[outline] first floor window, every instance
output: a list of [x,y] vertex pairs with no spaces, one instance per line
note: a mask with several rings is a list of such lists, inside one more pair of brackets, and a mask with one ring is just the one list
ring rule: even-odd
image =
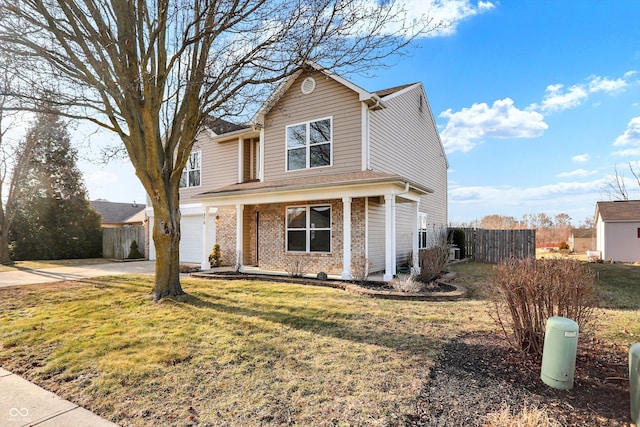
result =
[[427,226],[427,214],[423,213],[419,213],[419,218],[418,241],[418,249],[424,249],[429,247],[428,243],[429,237]]
[[331,206],[327,205],[318,205],[314,206],[299,206],[287,208],[286,228],[287,238],[287,252],[323,252],[328,253],[331,249]]
[[200,186],[201,162],[201,151],[193,151],[190,155],[186,165],[182,173],[180,181],[180,188],[191,187],[195,187]]

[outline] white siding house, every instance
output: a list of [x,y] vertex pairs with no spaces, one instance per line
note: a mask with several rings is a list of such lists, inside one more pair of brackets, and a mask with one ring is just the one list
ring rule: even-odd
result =
[[595,218],[596,224],[596,249],[601,252],[602,259],[606,261],[611,260],[617,262],[636,262],[640,261],[640,201],[612,201],[608,202],[597,202]]

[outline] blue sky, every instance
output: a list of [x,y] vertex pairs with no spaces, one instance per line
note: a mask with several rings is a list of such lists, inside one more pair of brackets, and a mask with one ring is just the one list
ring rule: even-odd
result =
[[[594,214],[596,201],[611,199],[603,188],[616,167],[629,178],[628,162],[640,162],[640,33],[637,29],[637,18],[640,14],[640,1],[533,0],[489,1],[442,0],[436,1],[404,0],[416,18],[429,8],[432,18],[455,22],[446,30],[419,40],[404,57],[396,58],[390,68],[373,70],[374,76],[345,76],[369,91],[419,81],[423,82],[449,161],[449,220],[454,223],[476,221],[487,215],[496,214],[521,218],[524,214],[544,212],[551,216],[568,213],[576,225]],[[144,191],[125,161],[104,167],[83,163],[90,197],[122,202],[144,200]],[[630,180],[627,185],[631,198],[640,198],[640,187]]]

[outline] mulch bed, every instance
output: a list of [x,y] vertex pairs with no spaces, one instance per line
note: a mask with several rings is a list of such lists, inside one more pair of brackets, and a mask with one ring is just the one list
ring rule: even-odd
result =
[[416,426],[487,426],[486,414],[497,412],[507,404],[515,414],[525,407],[545,408],[549,416],[563,426],[631,426],[629,396],[628,367],[628,350],[620,347],[604,346],[596,341],[582,338],[579,343],[573,389],[567,391],[554,389],[540,381],[541,358],[526,356],[510,347],[503,337],[486,333],[480,333],[456,339],[444,348],[440,359],[436,360],[417,402],[417,412],[406,424]]

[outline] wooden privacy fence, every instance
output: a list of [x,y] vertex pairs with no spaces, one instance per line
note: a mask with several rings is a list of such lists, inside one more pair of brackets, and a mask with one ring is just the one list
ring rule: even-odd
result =
[[117,228],[103,228],[103,233],[102,250],[104,258],[123,259],[127,258],[129,254],[131,243],[135,240],[138,246],[138,250],[145,256],[145,230],[144,226],[126,226]]
[[465,256],[479,262],[498,263],[504,260],[512,258],[535,258],[536,240],[536,235],[535,230],[531,229],[501,230],[495,230],[468,228],[462,228],[465,235]]

